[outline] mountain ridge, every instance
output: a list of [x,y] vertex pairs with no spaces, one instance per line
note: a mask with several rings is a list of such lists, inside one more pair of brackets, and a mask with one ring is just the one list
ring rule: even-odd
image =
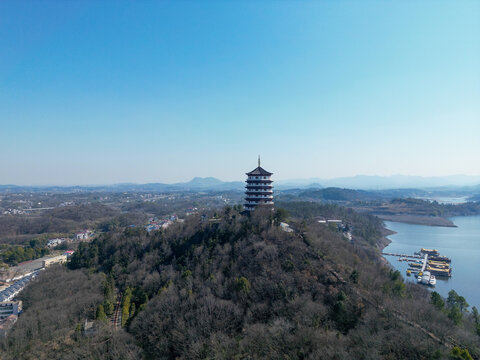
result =
[[[382,176],[368,175],[355,175],[357,176],[329,179],[312,178],[306,179],[274,180],[274,186],[276,190],[320,188],[346,188],[356,190],[379,190],[408,189],[451,190],[461,188],[466,191],[480,191],[480,176],[454,175],[434,177],[411,176],[405,175]],[[244,190],[244,181],[226,181],[213,177],[195,177],[186,182],[179,182],[170,184],[158,182],[141,184],[128,182],[115,184],[99,185],[20,185],[10,184],[0,185],[0,192],[26,191],[24,192],[47,191],[135,191],[205,191],[217,190],[221,191]]]

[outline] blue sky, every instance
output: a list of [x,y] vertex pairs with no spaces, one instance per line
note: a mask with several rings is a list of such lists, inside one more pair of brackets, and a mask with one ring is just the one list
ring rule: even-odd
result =
[[0,1],[0,184],[98,184],[128,182],[183,182],[195,176],[214,176],[224,180],[243,180],[245,172],[255,168],[257,155],[261,153],[263,165],[279,179],[316,177],[329,178],[359,174],[380,175],[398,174],[432,176],[455,174],[480,175],[480,1],[135,1],[105,1]]

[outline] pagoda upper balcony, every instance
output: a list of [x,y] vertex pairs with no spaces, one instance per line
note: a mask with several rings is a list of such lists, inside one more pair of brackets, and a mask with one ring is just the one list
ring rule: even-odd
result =
[[273,195],[273,191],[265,191],[259,192],[247,191],[246,194],[248,196],[252,195],[256,196],[259,195],[257,196],[268,195]]
[[265,183],[270,183],[274,182],[270,179],[247,179],[246,182],[247,183],[257,184],[258,182],[258,184]]

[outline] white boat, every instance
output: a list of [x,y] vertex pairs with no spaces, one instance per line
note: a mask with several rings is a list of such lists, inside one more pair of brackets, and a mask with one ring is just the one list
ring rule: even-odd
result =
[[432,275],[430,276],[429,285],[435,286],[436,284],[436,279],[434,275]]
[[430,277],[431,275],[429,271],[425,271],[422,276],[421,279],[421,283],[427,285],[428,285],[430,281]]

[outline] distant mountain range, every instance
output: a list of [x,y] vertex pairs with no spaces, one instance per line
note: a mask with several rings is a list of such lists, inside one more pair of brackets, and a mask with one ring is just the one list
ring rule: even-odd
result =
[[[275,190],[302,189],[342,188],[371,191],[376,190],[405,189],[415,189],[442,191],[480,192],[480,177],[459,175],[440,177],[427,177],[396,175],[392,176],[374,176],[358,175],[358,176],[330,179],[321,179],[317,178],[274,181]],[[124,183],[111,185],[87,186],[32,186],[0,185],[0,192],[30,192],[43,191],[66,192],[91,191],[120,191],[124,192],[133,191],[159,192],[178,191],[244,191],[245,182],[241,181],[225,182],[213,177],[196,177],[187,182],[170,184],[158,183],[139,184],[131,183]]]
[[399,189],[412,188],[423,189],[428,188],[476,186],[480,188],[480,176],[474,176],[456,175],[436,177],[407,176],[403,175],[383,176],[356,175],[358,176],[329,179],[323,179],[317,178],[290,180],[276,182],[276,188],[309,187],[336,187],[367,190]]
[[110,185],[89,185],[67,186],[28,186],[6,185],[0,185],[0,192],[37,192],[41,191],[64,192],[95,191],[106,191],[125,192],[134,191],[157,192],[182,191],[227,191],[238,190],[243,191],[245,183],[240,181],[234,182],[225,182],[213,177],[202,178],[198,176],[187,182],[170,184],[158,183],[137,184],[133,183],[122,183]]

